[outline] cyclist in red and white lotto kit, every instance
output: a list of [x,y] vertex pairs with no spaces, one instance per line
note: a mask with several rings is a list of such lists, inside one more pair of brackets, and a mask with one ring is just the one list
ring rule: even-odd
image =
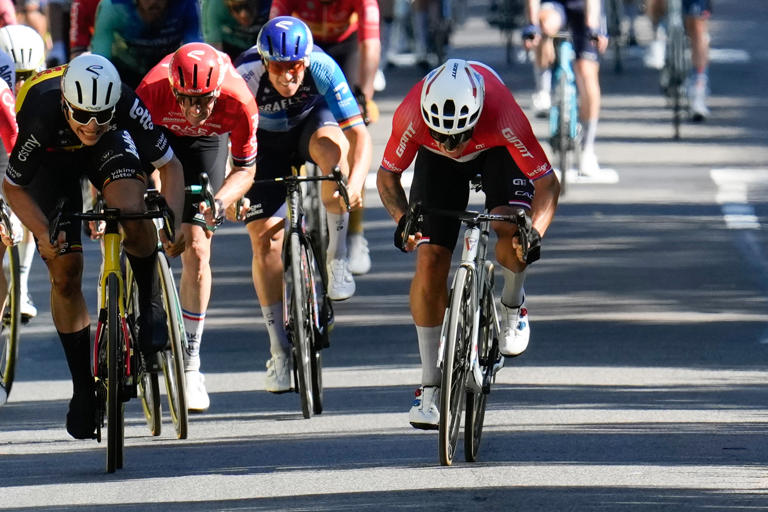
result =
[[[428,214],[430,208],[465,210],[469,195],[469,180],[480,173],[488,210],[495,214],[512,214],[519,206],[530,212],[533,227],[529,242],[532,249],[524,262],[515,224],[495,222],[491,225],[498,237],[495,253],[505,282],[501,297],[503,325],[500,350],[505,356],[517,356],[527,348],[530,333],[523,287],[527,265],[538,259],[541,239],[553,219],[560,190],[559,182],[527,119],[511,94],[495,71],[481,63],[450,58],[413,87],[394,114],[393,127],[378,173],[378,190],[384,205],[398,226],[395,232],[395,246],[406,252],[418,248],[416,268],[410,291],[411,311],[416,327],[422,366],[422,382],[410,413],[410,422],[415,428],[436,429],[439,421],[437,388],[441,380],[440,369],[436,365],[441,326],[448,297],[447,280],[460,226],[458,220]],[[427,210],[421,232],[413,235],[404,244],[402,236],[408,204],[400,178],[415,158],[415,168],[409,202],[421,201]]]
[[[173,256],[182,253],[181,302],[188,343],[185,359],[188,409],[202,413],[210,404],[200,367],[199,351],[211,289],[210,253],[213,230],[223,220],[225,209],[242,197],[250,188],[254,180],[257,143],[258,109],[253,95],[242,78],[235,70],[227,55],[204,43],[188,43],[162,60],[144,78],[136,91],[151,113],[153,121],[165,129],[173,148],[184,166],[185,186],[201,185],[200,172],[208,173],[215,196],[214,205],[207,205],[199,195],[187,194],[182,221],[182,236],[169,253]],[[227,175],[228,139],[231,144],[232,167]]]

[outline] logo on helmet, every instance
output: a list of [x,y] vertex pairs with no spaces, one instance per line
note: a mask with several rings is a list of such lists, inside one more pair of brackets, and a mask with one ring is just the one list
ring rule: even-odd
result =
[[98,77],[100,76],[100,72],[104,69],[102,65],[96,64],[92,64],[86,68],[86,71],[92,73]]

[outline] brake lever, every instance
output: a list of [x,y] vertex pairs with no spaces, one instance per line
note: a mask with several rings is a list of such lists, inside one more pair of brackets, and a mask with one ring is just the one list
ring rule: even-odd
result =
[[345,203],[347,211],[351,210],[350,202],[346,185],[346,178],[338,166],[332,169],[332,175],[337,184],[337,188],[343,199]]

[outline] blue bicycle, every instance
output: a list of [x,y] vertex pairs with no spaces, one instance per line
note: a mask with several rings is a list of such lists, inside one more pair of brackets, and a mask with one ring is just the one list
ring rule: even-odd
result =
[[578,140],[581,132],[578,114],[578,94],[573,64],[575,53],[569,32],[560,32],[553,39],[555,51],[555,60],[552,66],[552,103],[549,116],[550,134],[550,144],[557,157],[557,161],[561,174],[561,195],[566,194],[566,177],[571,154],[577,169],[580,157]]

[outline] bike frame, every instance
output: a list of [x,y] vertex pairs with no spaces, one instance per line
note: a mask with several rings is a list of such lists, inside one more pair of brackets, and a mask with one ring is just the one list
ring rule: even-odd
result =
[[552,89],[555,93],[550,110],[549,122],[552,147],[559,155],[561,178],[561,196],[566,193],[567,155],[569,151],[578,148],[577,139],[579,135],[578,98],[578,92],[573,64],[575,57],[575,51],[568,32],[560,32],[553,39],[555,50],[555,60],[552,66]]

